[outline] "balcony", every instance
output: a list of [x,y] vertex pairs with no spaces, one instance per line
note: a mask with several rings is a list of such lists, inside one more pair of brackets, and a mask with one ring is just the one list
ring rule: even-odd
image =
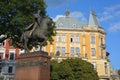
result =
[[63,54],[59,56],[50,56],[53,58],[86,58],[87,60],[87,55],[83,54],[71,54],[67,53],[65,54],[63,56]]
[[100,47],[104,49],[106,49],[106,44],[101,44],[101,46]]

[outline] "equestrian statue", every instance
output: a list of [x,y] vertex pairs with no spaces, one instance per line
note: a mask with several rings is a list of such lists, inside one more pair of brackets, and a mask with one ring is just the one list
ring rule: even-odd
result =
[[25,28],[20,40],[22,44],[24,49],[25,49],[25,53],[28,53],[29,51],[28,44],[30,47],[30,44],[32,48],[33,47],[35,43],[36,44],[38,45],[39,43],[40,47],[40,51],[45,41],[47,41],[48,37],[47,36],[48,32],[48,28],[53,26],[51,26],[52,24],[52,19],[48,17],[44,17],[41,15],[41,11],[39,9],[38,11],[35,15],[34,13],[34,19],[33,23],[29,25],[29,26]]

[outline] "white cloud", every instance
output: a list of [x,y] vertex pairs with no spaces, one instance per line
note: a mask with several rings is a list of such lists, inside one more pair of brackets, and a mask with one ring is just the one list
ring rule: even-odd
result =
[[48,6],[54,8],[62,5],[68,1],[66,0],[45,0]]
[[70,17],[72,17],[78,19],[80,21],[87,21],[87,19],[85,17],[83,13],[75,11],[76,12],[72,12],[70,13]]
[[[109,25],[111,26],[108,28],[108,32],[111,32],[109,33],[114,32],[120,31],[120,18],[119,20],[120,16],[119,17],[120,13],[120,4],[116,5],[114,5],[109,7],[105,7],[104,10],[105,11],[101,14],[102,16],[100,19],[101,22],[105,21],[109,22],[113,22]],[[116,21],[117,21],[117,22],[116,23]]]
[[108,28],[109,32],[113,32],[120,31],[120,22],[115,22],[117,23],[111,24],[111,25],[109,29]]
[[[85,21],[83,22],[87,21],[87,20],[81,12],[71,12],[69,16],[70,17],[74,18],[80,21]],[[66,16],[64,15],[57,15],[54,19],[53,17],[53,21],[57,21],[59,19],[57,18],[64,17]]]
[[108,20],[114,17],[111,15],[105,15],[99,19],[100,22]]
[[114,5],[110,7],[105,7],[105,10],[108,11],[112,11],[119,10],[120,8],[120,4],[116,5]]
[[54,19],[53,17],[53,21],[57,21],[59,19],[57,18],[64,17],[66,16],[62,15],[57,15]]
[[101,21],[101,22],[113,19],[120,15],[120,4],[116,5],[114,5],[110,7],[105,7],[104,9],[105,11],[101,14],[102,16],[102,18],[101,16],[99,20]]

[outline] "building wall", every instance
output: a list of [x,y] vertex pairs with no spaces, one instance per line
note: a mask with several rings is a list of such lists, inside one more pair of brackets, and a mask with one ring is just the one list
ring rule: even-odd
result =
[[10,45],[10,41],[12,41],[10,39],[6,39],[3,43],[0,43],[1,44],[0,47],[0,53],[3,54],[2,57],[2,59],[9,60],[10,55],[9,57],[10,52],[11,53],[14,53],[14,57],[20,56],[19,55],[20,50],[18,48],[14,48],[14,47]]
[[[52,56],[54,54],[55,57],[57,51],[57,47],[60,47],[60,51],[59,49],[61,60],[61,58],[74,57],[79,57],[84,59],[85,60],[86,60],[91,63],[95,65],[93,66],[96,66],[96,71],[97,71],[100,78],[102,79],[106,78],[104,79],[110,78],[110,68],[109,70],[110,65],[108,61],[107,60],[105,45],[106,43],[105,39],[106,37],[105,38],[106,35],[103,29],[98,27],[95,28],[86,26],[83,30],[70,30],[60,29],[56,29],[57,34],[56,35],[55,37],[54,35],[54,41],[52,45],[49,44],[43,49],[49,53],[50,56],[52,52]],[[95,50],[95,56],[94,53],[92,57],[91,50],[92,52],[91,48],[94,48]],[[80,50],[79,54],[76,54],[76,50],[75,52],[76,47],[80,49],[79,52]],[[95,39],[95,42],[91,43],[91,39],[92,35]],[[74,53],[71,53],[70,47],[74,47]],[[65,53],[62,54],[63,50],[62,52],[62,47],[65,47]],[[74,40],[76,40],[76,36],[80,38],[79,39],[78,42]],[[71,43],[71,36],[75,37],[74,38],[73,40]],[[64,37],[65,35],[65,41],[64,39],[63,35]],[[58,36],[60,37],[58,40]],[[106,71],[108,72],[105,72]]]
[[0,43],[0,75],[1,73],[0,78],[3,79],[1,78],[13,80],[14,76],[15,68],[15,63],[16,63],[15,59],[18,55],[19,57],[20,50],[16,48],[14,48],[14,47],[10,45],[10,41],[12,41],[10,39],[6,39],[4,42]]

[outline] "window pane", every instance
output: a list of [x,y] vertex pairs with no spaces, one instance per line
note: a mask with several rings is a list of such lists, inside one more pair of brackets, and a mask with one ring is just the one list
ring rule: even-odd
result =
[[94,70],[96,70],[96,62],[91,63],[93,64]]
[[58,51],[60,51],[60,47],[57,47],[56,49],[56,53]]
[[0,53],[0,59],[3,59],[3,53]]
[[1,41],[0,46],[4,46],[4,42],[2,42]]
[[101,44],[103,44],[103,38],[101,38]]
[[2,67],[0,67],[0,74],[2,71]]
[[79,55],[80,53],[80,48],[78,47],[76,47],[76,54]]
[[59,35],[56,36],[56,40],[58,43],[61,39]]
[[91,36],[91,43],[94,44],[95,44],[95,36]]
[[72,35],[70,39],[72,43],[73,41],[74,43],[74,36]]
[[74,47],[71,47],[70,49],[70,53],[73,54],[74,54]]
[[66,36],[62,36],[62,42],[65,42],[66,40]]
[[80,42],[80,37],[78,36],[76,36],[76,42]]
[[8,73],[12,73],[13,67],[9,66],[11,67],[8,67]]
[[65,47],[62,47],[62,54],[65,54]]
[[91,56],[96,56],[96,53],[95,48],[91,48]]
[[14,60],[14,53],[10,53],[9,55],[9,59],[12,60]]
[[109,73],[108,72],[107,65],[107,63],[104,64],[105,70],[105,74]]

